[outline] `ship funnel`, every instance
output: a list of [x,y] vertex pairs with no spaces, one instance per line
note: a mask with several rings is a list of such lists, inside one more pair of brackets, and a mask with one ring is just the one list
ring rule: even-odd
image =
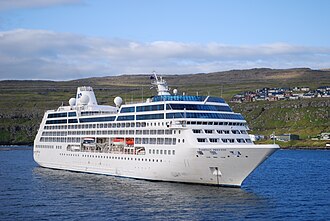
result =
[[97,101],[94,93],[92,87],[88,87],[82,86],[84,87],[79,87],[77,88],[76,103],[77,106],[82,105],[97,105]]

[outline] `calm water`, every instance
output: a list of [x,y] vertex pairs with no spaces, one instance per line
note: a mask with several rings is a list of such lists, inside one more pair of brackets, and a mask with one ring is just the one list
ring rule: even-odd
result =
[[87,174],[47,169],[38,167],[32,158],[32,148],[28,147],[10,150],[0,146],[0,220],[174,220],[240,220],[244,219],[259,220],[330,220],[330,151],[279,150],[267,161],[258,168],[244,183],[243,188],[221,188],[209,186],[159,182],[153,182],[99,175]]

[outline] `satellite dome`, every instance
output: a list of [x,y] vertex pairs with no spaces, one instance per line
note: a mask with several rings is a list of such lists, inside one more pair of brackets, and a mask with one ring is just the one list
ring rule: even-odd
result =
[[116,106],[120,106],[121,105],[123,101],[121,97],[116,97],[114,100],[114,102]]
[[83,105],[87,105],[89,103],[89,99],[90,100],[88,95],[83,95],[80,99],[80,103]]
[[71,107],[76,105],[76,99],[74,98],[70,98],[69,100],[69,104]]
[[176,95],[177,95],[178,91],[177,89],[173,89],[173,94]]

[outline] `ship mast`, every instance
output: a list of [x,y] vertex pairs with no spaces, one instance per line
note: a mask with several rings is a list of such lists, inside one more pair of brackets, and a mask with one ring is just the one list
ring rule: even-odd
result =
[[150,78],[155,80],[150,84],[157,86],[157,91],[159,96],[166,95],[170,95],[169,90],[167,83],[161,76],[159,78],[157,75],[155,71],[153,72],[153,76],[150,76],[152,77]]

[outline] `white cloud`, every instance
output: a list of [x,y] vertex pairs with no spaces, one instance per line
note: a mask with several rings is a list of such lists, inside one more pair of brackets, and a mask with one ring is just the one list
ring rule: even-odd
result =
[[57,5],[69,4],[81,2],[81,0],[1,0],[0,3],[0,11],[2,10],[6,10],[20,8],[26,8],[45,7]]
[[0,32],[0,79],[45,79],[62,80],[96,76],[115,75],[126,73],[147,73],[153,70],[162,73],[187,73],[208,72],[235,69],[243,69],[259,67],[281,68],[308,67],[317,69],[330,67],[330,48],[297,46],[281,43],[258,45],[235,46],[216,43],[202,44],[167,41],[160,41],[145,43],[116,39],[105,39],[65,33],[59,33],[42,30],[33,30],[17,29],[12,31]]

